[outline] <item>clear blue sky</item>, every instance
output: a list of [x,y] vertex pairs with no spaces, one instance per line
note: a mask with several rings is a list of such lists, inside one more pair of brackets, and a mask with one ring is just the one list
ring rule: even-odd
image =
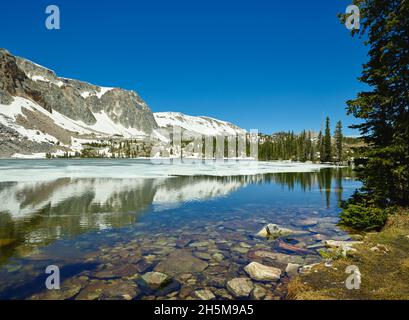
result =
[[[319,129],[323,114],[330,116],[333,121],[342,120],[347,126],[356,120],[345,115],[345,101],[354,97],[363,86],[356,80],[366,59],[366,49],[358,38],[352,38],[346,28],[339,23],[336,15],[344,11],[351,0],[301,0],[287,1],[265,0],[118,0],[83,1],[78,0],[22,0],[3,2],[0,9],[0,46],[54,70],[60,76],[78,79],[97,84],[136,90],[154,111],[178,111],[193,115],[206,115],[230,121],[248,129],[256,128],[266,133],[284,130]],[[45,7],[51,4],[57,4],[61,10],[61,31],[50,31],[45,28]],[[357,134],[349,129],[345,129],[347,134]]]

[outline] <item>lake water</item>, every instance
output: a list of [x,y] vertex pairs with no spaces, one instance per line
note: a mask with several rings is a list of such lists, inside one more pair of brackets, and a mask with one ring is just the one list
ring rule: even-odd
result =
[[[340,200],[348,198],[359,185],[350,169],[324,168],[320,170],[313,166],[297,166],[287,163],[263,164],[258,168],[243,168],[242,164],[236,162],[168,164],[153,164],[146,160],[4,160],[0,164],[0,299],[197,299],[197,291],[207,289],[218,299],[234,299],[225,282],[234,278],[248,277],[243,267],[254,260],[284,270],[289,262],[306,266],[321,260],[318,251],[326,239],[349,239],[348,235],[337,227]],[[252,282],[261,294],[255,298],[278,299],[285,297],[287,278],[284,271],[279,282]],[[292,235],[277,239],[260,238],[255,236],[269,222],[297,231]],[[46,269],[50,264],[60,267],[61,290],[45,289]],[[140,278],[151,270],[168,274],[169,279],[158,289]]]

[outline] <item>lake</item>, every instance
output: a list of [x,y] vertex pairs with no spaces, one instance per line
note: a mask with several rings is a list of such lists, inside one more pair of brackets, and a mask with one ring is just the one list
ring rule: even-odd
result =
[[[349,168],[335,168],[289,163],[261,163],[233,161],[210,161],[206,163],[191,161],[179,162],[139,160],[4,160],[0,161],[0,299],[193,299],[210,292],[217,299],[234,299],[234,295],[225,282],[235,278],[249,277],[243,268],[253,260],[283,270],[280,280],[271,282],[252,281],[251,285],[258,289],[258,297],[254,293],[246,298],[280,299],[285,297],[288,278],[284,271],[289,263],[305,266],[320,261],[319,251],[326,239],[346,240],[350,237],[337,226],[339,219],[339,200],[348,198],[360,185]],[[276,239],[255,236],[269,222],[290,229],[295,233]],[[47,290],[44,283],[49,275],[44,272],[49,264],[60,267],[61,290]],[[158,272],[168,277],[157,286],[145,276],[151,272]]]

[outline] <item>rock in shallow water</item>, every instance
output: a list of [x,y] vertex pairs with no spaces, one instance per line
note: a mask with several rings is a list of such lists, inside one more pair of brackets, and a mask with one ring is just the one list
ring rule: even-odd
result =
[[245,298],[249,296],[254,287],[254,286],[250,279],[246,278],[236,278],[229,281],[228,281],[227,285],[227,289],[237,298]]
[[160,272],[168,274],[173,276],[178,274],[187,273],[196,273],[201,272],[208,267],[208,263],[200,259],[193,256],[190,251],[184,250],[175,250],[157,265],[154,270]]
[[280,226],[275,224],[269,224],[266,226],[257,233],[257,236],[262,237],[270,237],[275,238],[292,234],[294,231]]
[[244,269],[251,278],[258,281],[277,281],[280,279],[281,275],[281,270],[277,268],[266,266],[261,264],[257,262],[252,262],[244,268]]
[[145,274],[140,278],[151,288],[154,289],[159,289],[164,287],[172,281],[171,277],[170,277],[166,274],[158,272],[149,272]]
[[206,289],[202,290],[199,290],[195,291],[195,295],[198,299],[203,300],[212,300],[216,298],[214,294],[210,290]]

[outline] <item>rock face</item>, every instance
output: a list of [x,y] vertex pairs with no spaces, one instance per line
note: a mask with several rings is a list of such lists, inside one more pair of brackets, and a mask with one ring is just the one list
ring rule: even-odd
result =
[[280,279],[281,275],[281,270],[277,268],[266,266],[261,264],[257,262],[252,262],[244,268],[245,270],[252,279],[259,281],[277,281]]
[[[0,48],[0,124],[8,124],[10,128],[16,123],[27,129],[25,124],[20,123],[17,116],[13,119],[9,119],[11,112],[20,111],[20,117],[28,116],[23,114],[25,105],[22,101],[28,101],[48,112],[51,122],[56,122],[52,115],[55,111],[65,117],[62,121],[70,124],[70,129],[59,123],[60,128],[77,132],[79,127],[83,126],[89,133],[99,134],[107,136],[121,135],[120,128],[131,136],[137,133],[149,135],[158,127],[152,112],[136,92],[115,88],[106,88],[71,79],[60,78],[52,71],[20,57],[15,57],[6,50]],[[44,124],[37,123],[36,129],[51,134]],[[20,98],[12,108],[12,110],[4,111],[4,107],[12,104],[16,97]],[[66,131],[66,135],[73,134]]]
[[227,285],[227,289],[237,298],[245,298],[249,296],[252,291],[254,287],[250,279],[246,278],[236,278],[229,281],[228,281]]
[[151,111],[146,104],[135,92],[114,88],[106,88],[71,79],[60,78],[52,71],[20,57],[15,57],[5,50],[0,49],[0,90],[12,96],[20,96],[32,99],[49,112],[56,111],[71,119],[91,125],[96,123],[95,113],[99,113],[103,111],[116,123],[149,133],[158,126]]

